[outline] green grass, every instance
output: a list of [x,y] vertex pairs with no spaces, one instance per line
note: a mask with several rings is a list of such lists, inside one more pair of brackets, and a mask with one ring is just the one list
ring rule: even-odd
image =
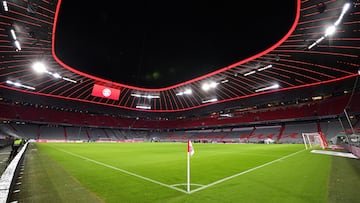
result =
[[360,196],[359,198],[360,178],[360,160],[340,157],[333,157],[332,162],[329,190],[329,202],[335,202],[348,203],[359,202]]
[[[186,193],[186,143],[35,143],[27,152],[36,164],[30,164],[30,171],[36,171],[26,179],[24,175],[24,186],[32,181],[45,183],[49,189],[49,195],[55,194],[59,202],[182,202],[272,202],[280,203],[315,202],[336,202],[337,198],[330,195],[336,187],[331,181],[332,156],[317,154],[312,154],[309,150],[305,151],[303,145],[289,144],[270,145],[258,144],[193,144],[195,152],[191,159],[191,193]],[[35,194],[30,188],[23,188],[23,194]],[[74,188],[79,191],[70,191]],[[38,167],[42,170],[34,170]]]

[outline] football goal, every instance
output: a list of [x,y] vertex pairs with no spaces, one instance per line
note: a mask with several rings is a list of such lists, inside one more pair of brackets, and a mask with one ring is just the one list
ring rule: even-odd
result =
[[113,141],[112,138],[106,137],[99,137],[97,141],[98,142],[112,142]]
[[327,145],[326,142],[325,138],[322,138],[324,137],[319,134],[321,133],[315,132],[311,133],[302,133],[302,137],[304,142],[305,148],[307,149],[315,147],[319,147],[319,146],[323,149],[325,149]]

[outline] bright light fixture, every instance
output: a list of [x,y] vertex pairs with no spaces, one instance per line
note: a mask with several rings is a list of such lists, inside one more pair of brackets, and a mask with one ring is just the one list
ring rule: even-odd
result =
[[5,1],[2,2],[4,10],[5,11],[7,12],[8,10],[8,6],[7,1],[3,0]]
[[146,94],[132,93],[131,96],[142,98],[153,99],[158,99],[161,97],[158,95],[154,95]]
[[13,40],[17,40],[17,39],[14,29],[11,29],[10,32],[13,39]]
[[266,87],[255,90],[255,92],[259,92],[268,90],[272,89],[276,89],[280,87],[278,84],[276,84]]
[[192,90],[190,89],[186,89],[186,90],[178,92],[177,94],[176,92],[176,96],[188,95],[192,94]]
[[22,49],[19,41],[17,40],[15,40],[14,42],[15,48],[16,46],[17,51],[21,51],[21,49]]
[[18,82],[14,82],[9,80],[6,81],[7,84],[14,85],[16,87],[20,87],[28,89],[35,90],[35,88],[27,85],[24,85]]
[[56,78],[62,78],[59,73],[53,73],[52,75]]
[[216,88],[216,86],[220,83],[214,82],[206,82],[208,83],[204,83],[202,86],[202,88],[204,91],[208,91],[208,90]]
[[264,67],[258,69],[257,71],[259,71],[259,72],[273,67],[272,66],[271,64],[269,65],[268,65]]
[[335,33],[337,26],[339,25],[343,18],[345,14],[350,8],[350,3],[345,3],[343,7],[342,12],[335,23],[327,28],[325,31],[324,35],[315,42],[308,46],[308,49],[311,49],[322,41],[325,37],[330,36]]
[[32,67],[36,72],[41,73],[48,72],[45,65],[41,62],[35,62],[32,66]]
[[325,32],[325,37],[330,36],[335,33],[336,29],[336,27],[337,26],[333,25],[329,27],[328,27]]
[[69,78],[63,77],[58,73],[53,73],[47,70],[47,69],[44,63],[40,62],[36,62],[34,63],[33,63],[32,67],[36,72],[41,73],[46,73],[58,79],[59,78],[69,82],[76,83],[78,82],[74,80]]
[[345,3],[343,7],[342,14],[342,15],[346,13],[350,8],[350,3]]
[[248,72],[243,75],[246,76],[256,73],[256,71],[254,70],[249,72]]
[[211,98],[213,99],[203,100],[202,103],[207,103],[219,101],[218,100],[217,98]]
[[143,109],[151,109],[151,107],[150,106],[142,105],[137,105],[136,108]]
[[64,77],[62,77],[63,80],[68,81],[73,83],[77,83],[77,81]]

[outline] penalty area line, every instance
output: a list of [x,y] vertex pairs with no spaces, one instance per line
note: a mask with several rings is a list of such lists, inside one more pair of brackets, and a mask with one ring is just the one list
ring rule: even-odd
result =
[[146,177],[130,172],[126,170],[115,167],[98,161],[82,156],[71,152],[54,147],[51,147],[55,149],[79,158],[89,161],[102,166],[118,171],[119,171],[132,176],[145,180],[159,185],[172,189],[185,193],[189,193],[188,192],[179,188],[163,183]]
[[[174,184],[170,186],[176,186],[174,187],[179,186],[185,186],[188,184],[186,183],[182,183],[178,184]],[[201,184],[190,183],[191,187],[192,185],[195,186],[203,186],[205,185]]]
[[192,190],[189,192],[190,194],[207,188],[215,185],[221,183],[239,176],[250,172],[261,168],[279,161],[297,154],[301,152],[305,151],[305,149],[298,151],[294,153],[284,156],[280,158],[266,163],[255,167],[247,170],[222,179],[216,181],[199,188]]

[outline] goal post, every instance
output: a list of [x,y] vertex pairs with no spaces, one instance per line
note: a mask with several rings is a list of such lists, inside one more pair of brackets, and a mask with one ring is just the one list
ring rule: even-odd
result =
[[302,136],[304,144],[306,149],[312,148],[316,146],[319,146],[323,149],[325,149],[327,145],[326,140],[325,141],[322,135],[321,137],[321,134],[317,132],[313,132],[315,133],[302,133]]

